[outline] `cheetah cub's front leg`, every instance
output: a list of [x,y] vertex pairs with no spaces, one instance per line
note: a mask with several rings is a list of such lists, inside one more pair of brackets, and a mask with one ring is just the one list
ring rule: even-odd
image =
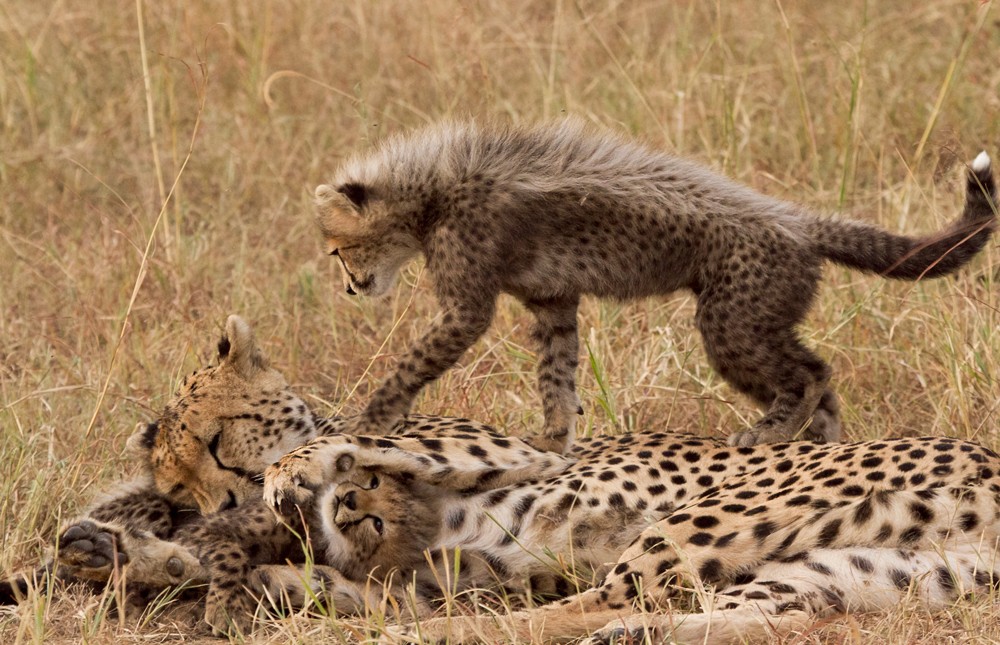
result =
[[464,353],[488,328],[493,318],[495,303],[490,300],[467,302],[439,297],[446,312],[433,323],[431,328],[409,351],[400,361],[395,372],[376,390],[363,412],[348,422],[343,431],[350,434],[367,435],[388,435],[409,412],[415,398],[425,385],[435,380],[458,361]]

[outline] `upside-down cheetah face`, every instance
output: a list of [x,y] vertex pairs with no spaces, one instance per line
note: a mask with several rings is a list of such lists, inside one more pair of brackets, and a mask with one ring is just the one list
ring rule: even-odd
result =
[[394,569],[409,570],[423,560],[423,550],[432,542],[442,526],[442,494],[433,487],[416,481],[411,477],[374,468],[359,468],[348,480],[331,487],[323,494],[319,502],[319,510],[327,541],[327,560],[350,577],[361,580],[373,572],[383,576]]
[[387,216],[385,206],[366,189],[356,184],[349,184],[338,188],[326,185],[319,186],[316,191],[316,201],[319,211],[318,220],[325,241],[327,254],[338,257],[341,265],[345,290],[350,295],[362,294],[375,297],[388,293],[395,286],[401,266],[419,254],[420,247],[415,237],[394,227],[393,220]]
[[206,514],[232,508],[261,496],[260,482],[264,469],[287,452],[305,443],[316,435],[313,416],[302,401],[288,390],[287,382],[278,371],[271,369],[256,344],[250,326],[237,316],[229,316],[226,333],[219,345],[219,365],[198,370],[184,380],[176,396],[169,402],[158,420],[146,426],[140,426],[128,441],[131,453],[143,461],[156,489],[179,504],[195,506]]

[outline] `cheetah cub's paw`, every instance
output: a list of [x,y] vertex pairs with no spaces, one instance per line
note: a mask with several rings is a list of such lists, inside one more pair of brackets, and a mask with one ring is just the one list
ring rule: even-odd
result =
[[290,518],[296,511],[296,507],[304,507],[309,504],[317,491],[325,485],[332,482],[336,474],[346,472],[353,467],[358,450],[358,446],[345,440],[336,441],[331,437],[324,437],[291,452],[267,468],[264,475],[264,502],[280,516]]
[[124,539],[114,527],[90,520],[83,520],[68,527],[58,538],[58,563],[71,568],[76,576],[92,580],[105,581],[109,579],[113,570],[124,566],[129,560],[128,554],[122,550]]
[[779,429],[758,429],[756,427],[746,431],[736,432],[730,435],[728,439],[728,445],[735,447],[751,447],[759,444],[787,442],[789,439],[788,435],[783,431]]

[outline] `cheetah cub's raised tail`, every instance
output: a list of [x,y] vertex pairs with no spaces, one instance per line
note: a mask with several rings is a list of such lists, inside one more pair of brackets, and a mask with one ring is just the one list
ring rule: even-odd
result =
[[996,191],[987,154],[977,157],[970,170],[964,214],[940,233],[924,237],[899,236],[866,224],[825,219],[800,206],[766,196],[699,165],[570,119],[531,127],[443,123],[389,139],[344,163],[331,183],[317,188],[318,221],[328,252],[341,263],[347,293],[376,296],[388,293],[405,263],[421,253],[442,311],[375,393],[350,430],[362,434],[387,433],[407,413],[419,391],[453,365],[491,325],[499,293],[513,294],[536,319],[531,333],[538,346],[538,381],[544,412],[544,434],[532,443],[543,449],[565,451],[571,445],[580,404],[574,387],[578,361],[577,306],[582,295],[628,301],[689,289],[698,297],[696,320],[710,363],[727,382],[765,408],[765,415],[749,430],[730,435],[731,444],[742,446],[801,438],[836,442],[840,437],[838,405],[827,364],[801,342],[796,329],[812,305],[825,259],[892,278],[913,279],[943,275],[963,265],[983,248],[995,225]]
[[968,173],[965,208],[960,218],[938,233],[921,239],[897,235],[858,222],[817,219],[808,228],[819,253],[836,263],[864,271],[878,273],[890,278],[913,280],[936,277],[948,274],[963,266],[983,248],[996,224],[996,189],[991,170],[991,159],[984,150],[974,160]]

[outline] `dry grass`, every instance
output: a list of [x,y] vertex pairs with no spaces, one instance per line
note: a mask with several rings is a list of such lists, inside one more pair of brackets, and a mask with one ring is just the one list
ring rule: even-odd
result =
[[[327,2],[93,3],[57,0],[0,4],[0,433],[0,534],[4,540],[0,568],[8,572],[35,561],[61,522],[129,468],[120,451],[134,423],[151,418],[185,372],[207,361],[226,315],[236,311],[252,321],[272,358],[319,408],[355,410],[436,308],[416,266],[389,304],[350,300],[340,293],[338,269],[322,255],[311,219],[310,194],[344,155],[383,134],[447,116],[473,115],[528,120],[573,113],[703,161],[764,191],[907,231],[934,230],[954,215],[961,204],[961,165],[982,148],[1000,157],[1000,16],[990,4],[966,0],[814,2],[502,1]],[[893,283],[832,268],[805,334],[833,366],[851,439],[941,433],[999,446],[1000,254],[996,241],[960,276],[919,285]],[[692,325],[692,299],[683,296],[629,305],[586,302],[580,321],[594,367],[581,368],[580,387],[592,431],[668,427],[718,436],[748,423],[757,413],[710,372]],[[468,414],[515,433],[541,424],[523,310],[505,300],[491,333],[419,401],[421,411]],[[105,619],[105,601],[83,594],[47,602],[41,598],[0,615],[0,640],[7,642],[154,642],[181,638],[189,629],[164,617],[145,627]],[[932,617],[909,605],[892,615],[821,625],[798,642],[1000,642],[1000,609],[966,603]],[[288,620],[253,640],[281,642],[337,633],[338,623]]]

